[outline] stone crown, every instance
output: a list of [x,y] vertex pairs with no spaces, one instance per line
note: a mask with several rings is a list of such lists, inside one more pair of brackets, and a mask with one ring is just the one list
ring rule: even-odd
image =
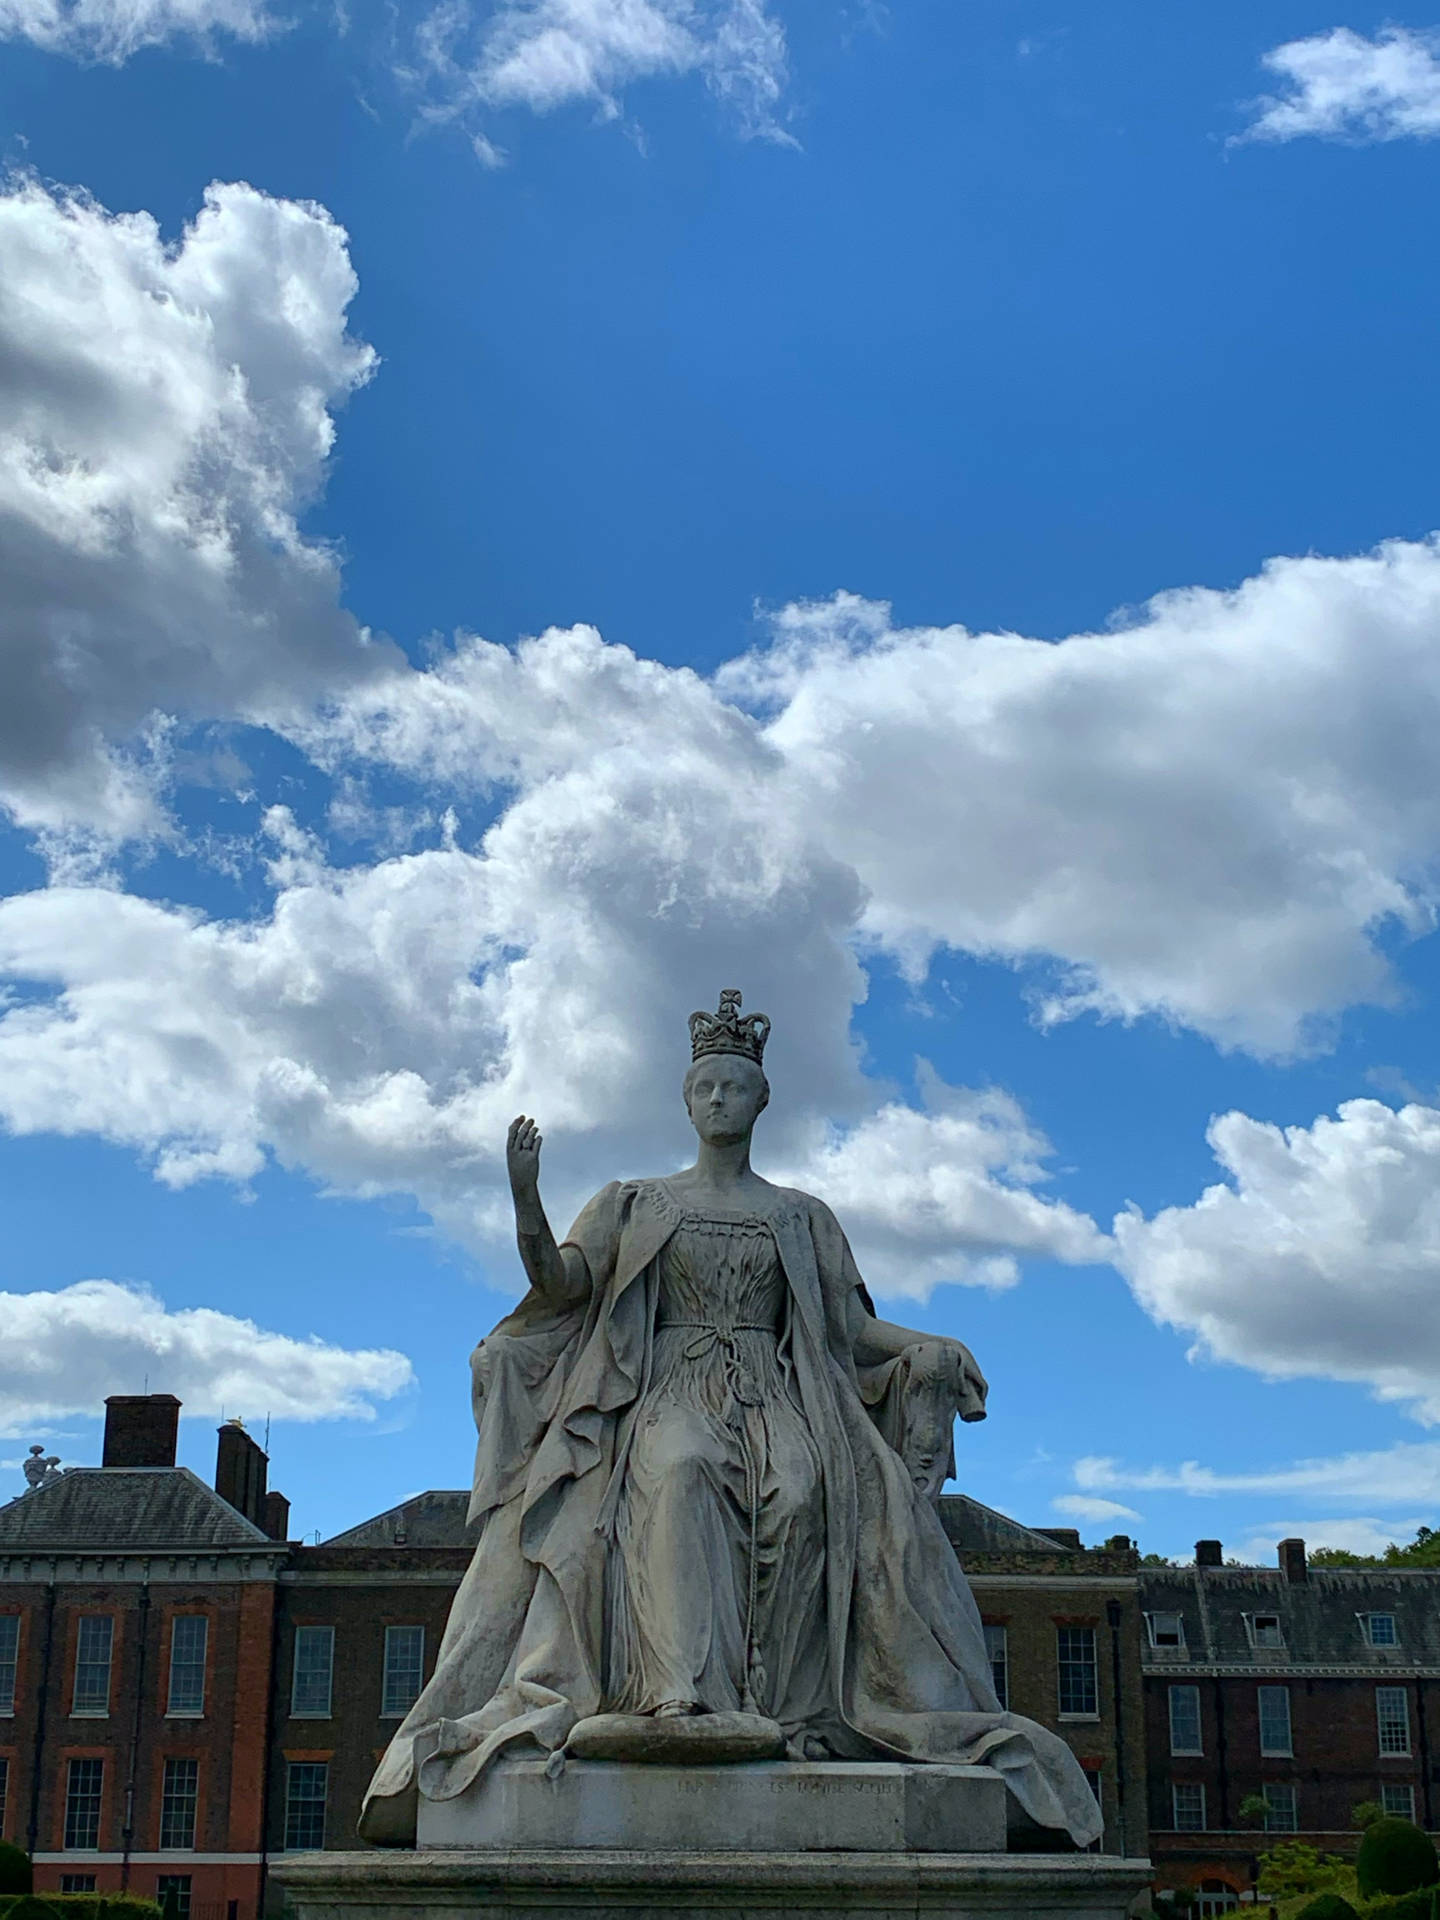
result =
[[741,1055],[760,1065],[771,1027],[770,1019],[762,1013],[740,1016],[742,996],[740,990],[726,989],[721,992],[718,1012],[713,1015],[703,1011],[693,1012],[689,1018],[693,1062],[706,1055],[725,1053]]

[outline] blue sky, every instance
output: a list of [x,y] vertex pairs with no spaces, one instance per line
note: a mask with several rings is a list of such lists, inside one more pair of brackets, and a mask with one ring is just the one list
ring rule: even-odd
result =
[[221,1410],[263,1425],[299,1531],[326,1533],[469,1468],[466,1355],[516,1288],[498,1156],[510,1112],[538,1113],[556,1222],[605,1178],[679,1164],[685,1014],[733,983],[776,1019],[760,1165],[833,1201],[891,1314],[966,1337],[992,1379],[992,1418],[960,1434],[960,1485],[1018,1516],[1184,1556],[1198,1535],[1266,1555],[1280,1533],[1365,1546],[1433,1524],[1440,1485],[1440,1050],[1435,1035],[1440,625],[1432,222],[1440,69],[1434,23],[1366,7],[493,0],[406,12],[219,0],[0,0],[0,669],[0,1315],[0,1495],[32,1439],[89,1462],[105,1392],[180,1392],[184,1458],[207,1472]]

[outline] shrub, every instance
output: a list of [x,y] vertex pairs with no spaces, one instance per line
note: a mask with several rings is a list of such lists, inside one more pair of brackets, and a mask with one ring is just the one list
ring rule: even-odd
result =
[[1437,1920],[1435,1909],[1435,1889],[1423,1888],[1393,1899],[1382,1898],[1366,1904],[1364,1911],[1365,1920]]
[[1261,1857],[1258,1890],[1262,1897],[1272,1900],[1319,1892],[1333,1887],[1345,1864],[1338,1856],[1322,1854],[1306,1843],[1296,1840],[1279,1841]]
[[33,1871],[29,1857],[19,1847],[6,1843],[0,1843],[0,1895],[21,1895],[31,1893],[33,1886]]
[[1356,1804],[1351,1811],[1352,1824],[1358,1830],[1363,1831],[1385,1816],[1383,1807],[1378,1801],[1368,1800]]
[[57,1909],[47,1901],[30,1894],[23,1894],[13,1901],[8,1910],[6,1920],[57,1920]]
[[[158,1903],[135,1895],[88,1893],[84,1894],[48,1894],[34,1904],[42,1908],[47,1920],[162,1920]],[[12,1920],[21,1899],[0,1896],[0,1920]]]
[[1386,1816],[1366,1827],[1356,1861],[1357,1884],[1362,1897],[1384,1894],[1398,1895],[1434,1885],[1440,1878],[1440,1866],[1432,1840],[1411,1822]]
[[1358,1920],[1356,1909],[1343,1897],[1333,1892],[1323,1892],[1308,1902],[1296,1916],[1296,1920]]

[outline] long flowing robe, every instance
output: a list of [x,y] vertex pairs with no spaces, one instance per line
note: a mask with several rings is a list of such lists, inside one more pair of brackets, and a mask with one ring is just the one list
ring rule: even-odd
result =
[[[561,1251],[582,1262],[589,1290],[576,1306],[559,1311],[534,1290],[476,1351],[474,1371],[478,1442],[470,1516],[483,1522],[476,1551],[455,1598],[434,1675],[395,1735],[368,1791],[360,1832],[380,1844],[413,1844],[416,1792],[441,1800],[464,1793],[497,1755],[518,1744],[559,1752],[577,1720],[628,1703],[611,1678],[616,1583],[626,1506],[639,1417],[654,1376],[661,1254],[683,1225],[685,1210],[662,1179],[611,1183],[584,1207]],[[864,1286],[840,1226],[824,1203],[799,1191],[772,1188],[766,1218],[787,1286],[786,1363],[823,1479],[823,1611],[829,1698],[823,1715],[830,1748],[847,1756],[992,1766],[1030,1818],[1086,1846],[1103,1831],[1099,1809],[1079,1764],[1059,1737],[998,1705],[976,1602],[937,1517],[866,1408],[877,1382],[855,1368],[850,1297]]]

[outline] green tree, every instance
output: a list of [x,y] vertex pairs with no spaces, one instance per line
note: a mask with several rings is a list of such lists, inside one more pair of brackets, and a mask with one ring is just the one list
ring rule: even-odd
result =
[[1262,1795],[1252,1794],[1242,1799],[1237,1811],[1237,1818],[1240,1826],[1250,1828],[1263,1827],[1264,1823],[1269,1811],[1268,1803]]
[[1351,1816],[1353,1827],[1362,1832],[1384,1816],[1383,1806],[1377,1801],[1368,1800],[1357,1803],[1351,1810]]

